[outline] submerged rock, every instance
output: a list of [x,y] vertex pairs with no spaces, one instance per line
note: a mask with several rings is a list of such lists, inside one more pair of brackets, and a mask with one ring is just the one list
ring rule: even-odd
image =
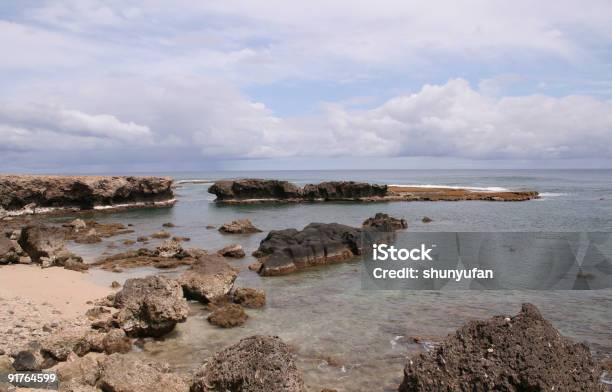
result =
[[188,307],[180,286],[177,281],[160,276],[150,276],[143,278],[128,279],[121,290],[115,295],[114,306],[120,310],[113,315],[112,323],[125,331],[128,336],[137,337],[151,336],[156,337],[161,336],[173,330],[176,324],[185,321],[188,313]]
[[246,255],[241,245],[237,244],[231,244],[221,249],[217,252],[220,256],[232,258],[244,258]]
[[247,320],[248,316],[244,310],[241,305],[235,304],[224,304],[216,307],[213,311],[208,317],[207,320],[212,324],[224,328],[229,328],[239,326],[244,324]]
[[491,390],[508,391],[605,391],[599,381],[601,370],[593,359],[587,346],[580,343],[576,344],[565,338],[540,314],[536,307],[530,304],[524,304],[519,314],[513,317],[497,316],[485,321],[473,321],[468,323],[429,352],[413,357],[405,367],[403,380],[399,392],[438,391],[487,391]]
[[180,276],[179,281],[187,298],[197,300],[204,303],[213,302],[225,297],[229,294],[238,275],[238,271],[229,265],[226,259],[217,255],[211,255],[203,254],[198,257],[197,262]]
[[253,225],[249,219],[243,219],[239,220],[235,220],[229,223],[223,224],[219,229],[220,232],[228,234],[246,234],[257,233],[262,231]]
[[251,288],[238,288],[234,290],[232,298],[234,302],[243,306],[256,309],[265,306],[266,300],[266,296],[264,291]]
[[214,355],[198,372],[191,388],[191,392],[229,391],[234,392],[304,392],[305,388],[301,375],[298,370],[288,346],[279,337],[269,336],[253,336],[242,339],[239,343],[222,350]]

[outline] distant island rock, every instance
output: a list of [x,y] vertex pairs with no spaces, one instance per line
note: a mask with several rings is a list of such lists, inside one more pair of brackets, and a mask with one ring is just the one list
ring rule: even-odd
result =
[[524,201],[539,198],[538,191],[483,191],[459,188],[404,186],[392,186],[350,181],[329,181],[316,184],[310,184],[300,187],[288,181],[264,179],[239,179],[237,180],[223,180],[217,181],[209,187],[208,192],[216,195],[216,201],[224,203],[238,203],[242,204],[268,202],[303,202],[326,201],[355,201],[366,202],[389,201],[457,201],[472,200],[495,201]]
[[104,176],[57,176],[35,175],[0,175],[0,215],[15,215],[23,213],[36,213],[47,212],[59,209],[66,209],[83,210],[162,205],[170,205],[174,203],[174,195],[172,189],[173,179],[166,177]]

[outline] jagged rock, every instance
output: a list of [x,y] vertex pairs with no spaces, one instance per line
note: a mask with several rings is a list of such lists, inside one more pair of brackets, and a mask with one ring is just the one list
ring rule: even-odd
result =
[[218,200],[229,200],[262,199],[288,199],[300,197],[300,189],[295,185],[286,181],[255,179],[244,179],[232,181],[218,181],[209,187],[208,192],[215,194]]
[[40,263],[42,258],[50,259],[53,264],[60,254],[64,254],[67,252],[66,245],[64,238],[64,232],[57,228],[40,224],[38,225],[28,225],[22,229],[18,242],[24,251],[29,255],[33,262]]
[[126,353],[131,351],[132,345],[131,340],[127,336],[124,330],[115,328],[105,334],[102,343],[105,354],[120,353]]
[[224,257],[235,258],[244,258],[246,255],[241,245],[237,244],[232,244],[220,249],[217,253],[220,255]]
[[100,360],[104,357],[98,353],[90,353],[82,357],[70,361],[59,363],[48,370],[56,373],[60,381],[60,390],[67,392],[79,392],[100,391],[95,386],[99,377]]
[[158,256],[166,258],[180,257],[184,257],[183,249],[179,241],[171,240],[165,240],[161,245],[156,248]]
[[211,324],[224,328],[229,328],[238,326],[242,325],[247,321],[248,317],[241,305],[235,304],[223,304],[223,305],[216,307],[207,319]]
[[542,316],[534,305],[524,304],[520,313],[513,317],[497,316],[485,321],[473,321],[468,323],[429,352],[420,354],[412,358],[405,367],[403,380],[399,392],[438,391],[573,391],[605,391],[599,380],[602,371],[593,359],[587,346],[581,343],[576,344],[565,338],[546,320]]
[[85,209],[90,209],[96,206],[110,206],[115,204],[138,203],[143,204],[173,200],[172,179],[159,177],[75,176],[10,175],[1,175],[0,180],[0,206],[6,210],[35,209],[27,205],[33,205],[37,207],[62,207]]
[[169,372],[168,366],[154,363],[148,363],[132,358],[127,358],[119,354],[112,354],[100,362],[99,379],[96,385],[105,392],[189,392],[189,386],[184,377]]
[[180,286],[177,281],[160,276],[150,276],[143,278],[128,279],[121,290],[115,295],[114,306],[120,310],[113,315],[112,321],[114,325],[123,329],[127,335],[132,337],[143,336],[161,336],[171,331],[177,323],[185,321],[188,313],[188,307]]
[[191,392],[229,391],[234,392],[304,392],[305,388],[301,375],[298,370],[288,346],[279,337],[267,336],[252,336],[243,339],[238,343],[224,349],[217,353],[206,363],[202,367],[195,376],[195,380],[191,388]]
[[400,230],[407,228],[407,223],[405,219],[396,218],[392,217],[387,214],[383,213],[376,213],[375,216],[367,219],[363,222],[362,227],[367,228],[374,228],[380,231],[388,231],[388,232]]
[[235,220],[229,223],[223,224],[219,229],[220,232],[228,234],[244,234],[257,233],[262,231],[254,226],[249,219],[241,219],[239,220]]
[[233,301],[236,303],[249,308],[260,308],[264,306],[266,302],[266,297],[264,291],[251,288],[238,288],[234,290],[233,297]]
[[205,303],[213,302],[228,295],[232,288],[235,280],[239,272],[231,267],[227,261],[222,257],[217,255],[207,255],[205,254],[200,256],[190,269],[184,272],[179,279],[186,297],[191,299],[195,299]]
[[28,347],[18,352],[14,357],[13,366],[16,371],[39,371],[53,366],[56,362],[52,357],[44,356],[41,352],[41,346],[39,342],[34,341],[29,343]]
[[349,181],[333,181],[329,182],[324,182],[317,184],[309,184],[304,186],[302,193],[304,199],[312,200],[321,199],[327,201],[359,200],[367,198],[379,197],[383,197],[387,195],[387,185],[381,185]]
[[377,214],[376,217],[366,220],[367,227],[361,228],[356,228],[336,223],[311,223],[301,230],[291,229],[272,231],[262,240],[259,247],[253,254],[262,265],[257,272],[262,275],[269,276],[287,274],[312,266],[334,263],[352,259],[361,254],[363,240],[384,242],[392,239],[394,231],[405,225],[405,221],[391,217],[385,214]]

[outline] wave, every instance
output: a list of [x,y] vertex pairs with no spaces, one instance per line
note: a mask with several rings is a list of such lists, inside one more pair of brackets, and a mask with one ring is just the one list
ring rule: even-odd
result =
[[507,188],[501,187],[486,187],[464,186],[451,186],[447,185],[425,184],[391,184],[388,186],[399,187],[404,187],[408,188],[412,187],[419,188],[433,188],[456,189],[462,189],[474,191],[485,192],[502,192],[511,191]]
[[203,179],[185,179],[187,180],[182,180],[176,181],[176,184],[200,184],[204,185],[211,184],[215,181]]
[[556,197],[568,195],[566,193],[562,193],[546,192],[541,192],[543,193],[539,193],[539,195],[541,198],[550,197]]

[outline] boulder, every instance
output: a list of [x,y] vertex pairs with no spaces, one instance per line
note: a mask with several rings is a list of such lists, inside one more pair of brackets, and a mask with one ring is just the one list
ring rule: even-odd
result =
[[376,213],[375,216],[367,219],[363,222],[362,227],[367,228],[373,228],[382,231],[392,232],[394,231],[406,229],[408,226],[406,220],[401,218],[396,218],[392,217],[387,214],[383,213]]
[[289,348],[280,338],[271,336],[252,336],[243,339],[236,344],[226,348],[217,353],[201,367],[195,376],[195,380],[191,387],[191,392],[227,391],[236,392],[305,392],[304,384]]
[[19,263],[20,259],[21,248],[17,242],[8,238],[3,235],[0,235],[0,264]]
[[102,358],[100,353],[90,353],[81,358],[76,358],[70,361],[60,363],[48,370],[56,373],[60,381],[61,387],[60,391],[99,391],[94,387],[97,382],[99,377],[99,362]]
[[231,244],[221,249],[217,252],[220,256],[232,258],[244,258],[246,255],[241,245],[237,244]]
[[132,337],[145,336],[159,337],[173,330],[176,324],[185,321],[188,313],[188,305],[183,296],[181,287],[177,281],[160,276],[150,276],[143,278],[128,279],[121,290],[115,294],[114,306],[120,310],[113,315],[112,322],[115,326],[123,329],[127,335]]
[[234,302],[243,306],[250,308],[260,308],[264,306],[266,302],[266,296],[264,291],[251,288],[238,288],[234,290],[232,298]]
[[434,391],[582,391],[605,391],[600,383],[601,369],[593,359],[587,346],[581,343],[576,344],[565,338],[546,320],[542,316],[536,307],[530,304],[524,304],[519,314],[513,317],[497,316],[485,321],[473,321],[468,323],[429,352],[420,354],[412,358],[405,367],[403,382],[399,388],[399,392]]
[[111,206],[117,204],[125,204],[142,203],[143,205],[173,200],[172,179],[160,177],[149,177],[87,176],[55,176],[33,175],[0,175],[0,207],[7,210],[26,210],[27,205],[33,205],[37,207],[49,207],[91,209],[97,206]]
[[421,223],[430,223],[434,220],[433,219],[427,216],[424,216],[421,221],[423,222]]
[[43,258],[50,259],[53,265],[60,254],[65,255],[66,250],[66,242],[64,239],[64,231],[60,228],[38,224],[33,225],[28,225],[22,228],[20,237],[18,242],[22,249],[29,255],[33,262],[37,263],[41,263]]
[[248,316],[244,310],[241,305],[235,304],[223,304],[223,305],[216,307],[207,319],[211,324],[224,328],[229,328],[239,326],[244,324],[247,320]]
[[236,200],[259,199],[291,199],[300,197],[300,188],[293,184],[287,181],[256,179],[242,179],[233,181],[218,181],[209,187],[208,192],[216,195],[218,200]]
[[113,354],[100,361],[99,378],[96,385],[103,391],[108,392],[189,392],[189,386],[184,377],[170,372],[167,365],[146,362],[133,358],[129,358],[119,354]]
[[230,234],[248,234],[261,232],[261,230],[254,226],[249,219],[243,219],[239,220],[235,220],[229,223],[223,224],[218,230],[223,233]]
[[156,248],[159,257],[169,258],[178,257],[184,257],[184,252],[182,247],[179,241],[174,240],[170,239],[164,241],[161,245]]
[[132,342],[127,336],[124,330],[116,328],[113,328],[103,336],[102,345],[105,353],[109,355],[115,353],[126,353],[131,351],[132,346]]
[[217,255],[212,255],[202,254],[192,266],[180,276],[179,281],[187,298],[197,300],[204,303],[214,302],[223,298],[230,292],[238,275],[238,271],[230,266],[226,259]]

